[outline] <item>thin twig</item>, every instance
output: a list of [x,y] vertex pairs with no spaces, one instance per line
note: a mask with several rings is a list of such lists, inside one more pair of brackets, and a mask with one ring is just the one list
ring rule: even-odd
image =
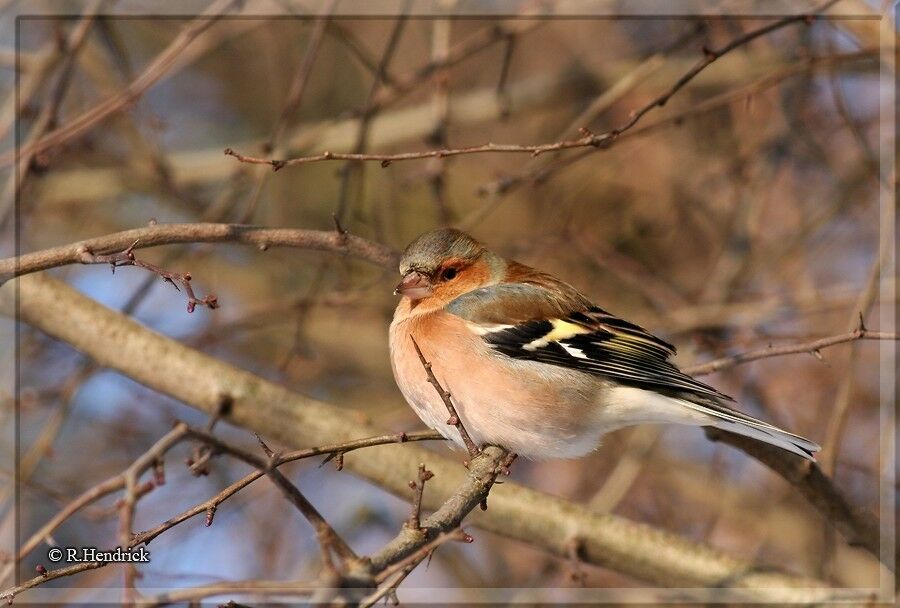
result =
[[443,61],[431,61],[407,74],[398,75],[393,81],[391,88],[383,88],[379,93],[369,111],[376,112],[395,102],[422,84],[427,82],[443,69],[452,67],[499,42],[504,41],[511,35],[521,37],[546,23],[539,20],[528,20],[520,21],[512,20],[508,23],[500,23],[483,28],[452,47]]
[[[450,71],[443,67],[436,76],[433,100],[436,122],[432,131],[427,140],[429,145],[444,148],[448,146],[449,115],[450,108],[449,99]],[[446,169],[447,161],[442,158],[433,158],[427,164],[426,171],[431,190],[439,214],[441,225],[447,225],[451,221],[447,205],[445,188],[446,184]],[[432,60],[439,64],[445,62],[449,52],[451,35],[452,21],[444,19],[438,19],[433,22]]]
[[[329,0],[323,6],[319,17],[315,18],[313,30],[310,35],[305,54],[291,85],[280,115],[267,142],[263,143],[263,150],[267,153],[280,153],[280,145],[289,120],[299,107],[303,99],[311,73],[320,49],[329,20],[328,16],[333,12],[335,0]],[[263,172],[257,175],[247,204],[241,215],[236,218],[239,222],[244,223],[251,221],[258,205],[269,174]]]
[[186,433],[192,437],[208,444],[216,451],[226,453],[263,471],[282,492],[289,501],[298,509],[314,528],[323,552],[326,564],[330,563],[330,551],[334,551],[343,562],[358,561],[358,557],[349,546],[331,526],[295,485],[288,480],[281,472],[272,467],[270,459],[264,458],[232,445],[205,431],[194,428],[189,428]]
[[[720,108],[742,98],[746,99],[777,84],[794,75],[805,73],[816,68],[869,59],[877,57],[877,49],[866,49],[861,51],[842,54],[810,57],[799,61],[775,73],[767,75],[734,90],[725,92],[693,105],[684,110],[668,115],[620,134],[619,140],[647,135],[658,131],[662,128],[681,125],[688,119]],[[477,191],[479,196],[498,196],[510,193],[517,188],[529,183],[539,184],[545,182],[558,171],[593,155],[599,149],[586,149],[565,157],[556,158],[542,166],[535,166],[523,171],[494,180],[480,186]],[[477,209],[473,216],[483,218],[486,213]],[[468,218],[463,220],[462,224],[471,225],[476,222]]]
[[806,353],[817,356],[820,350],[834,345],[861,340],[899,340],[900,336],[895,332],[885,332],[871,331],[862,327],[856,330],[846,333],[801,343],[781,346],[772,346],[762,349],[745,352],[733,356],[721,358],[707,363],[684,368],[683,371],[691,375],[704,375],[731,368],[744,363],[767,358],[793,354]]
[[[381,87],[405,26],[409,7],[408,1],[401,10],[396,20],[377,67],[360,119],[353,148],[354,153],[359,154],[363,153],[367,145],[369,129],[372,118],[376,115],[373,111],[375,96]],[[338,200],[334,215],[335,221],[339,223],[345,216],[349,202],[349,197],[351,182],[356,173],[364,170],[363,165],[357,162],[352,162],[345,165],[342,170]]]
[[[186,437],[188,429],[185,424],[179,423],[168,433],[160,439],[149,449],[139,457],[122,473],[106,480],[87,490],[70,503],[30,537],[17,551],[16,560],[21,560],[49,536],[62,523],[81,509],[103,497],[122,489],[127,489],[125,501],[132,501],[129,510],[133,510],[133,505],[140,496],[136,483],[141,474],[154,467],[162,456]],[[49,580],[104,566],[105,563],[93,562],[50,571],[46,574],[0,593],[0,598],[10,600],[23,590],[30,588]],[[1,576],[4,580],[8,574],[8,565]],[[121,546],[135,546],[132,541]],[[125,523],[130,527],[130,521]]]
[[[401,433],[376,436],[342,443],[278,453],[268,454],[271,468],[276,468],[286,463],[325,454],[344,454],[363,448],[398,443],[431,440],[445,440],[437,431],[430,430],[413,433]],[[219,505],[245,487],[265,475],[265,471],[257,469],[228,486],[209,500],[202,502],[153,528],[135,535],[135,543],[148,543],[167,530],[199,514],[207,513],[207,526],[213,522],[210,513],[214,514]]]
[[183,288],[188,299],[187,306],[188,313],[192,313],[197,305],[205,306],[211,309],[218,308],[219,304],[216,296],[211,294],[201,298],[197,298],[191,284],[191,274],[168,271],[148,262],[135,258],[134,249],[140,241],[136,240],[121,252],[109,254],[94,254],[87,246],[82,246],[78,251],[78,261],[83,264],[110,264],[113,274],[118,266],[133,266],[145,269],[159,276],[180,292],[179,285]]
[[431,541],[397,563],[386,568],[376,576],[376,580],[380,582],[379,587],[371,594],[360,600],[359,607],[364,608],[371,607],[381,599],[394,593],[402,582],[421,562],[430,557],[439,546],[449,541],[470,543],[475,540],[459,527],[441,534]]
[[319,15],[313,22],[313,27],[303,59],[293,80],[286,100],[269,140],[266,144],[267,150],[272,150],[281,139],[288,122],[301,103],[326,30],[329,24],[329,16],[332,12],[337,0],[328,0],[323,4]]
[[451,393],[443,388],[433,372],[431,363],[427,361],[414,338],[410,336],[415,349],[420,360],[426,372],[428,382],[433,386],[440,396],[446,407],[450,416],[447,421],[448,425],[456,427],[471,458],[482,452],[476,444],[475,444],[466,430],[463,423],[452,402],[452,398]]
[[410,488],[414,491],[414,495],[410,517],[407,522],[408,527],[414,530],[418,530],[421,528],[420,524],[422,500],[426,482],[433,477],[433,473],[425,468],[425,464],[421,463],[418,468],[417,480],[409,481]]
[[[81,18],[60,50],[64,55],[61,68],[51,91],[49,101],[45,104],[30,130],[25,145],[37,141],[50,129],[54,126],[71,81],[77,59],[100,10],[106,0],[93,0],[85,10]],[[33,152],[20,154],[17,170],[11,171],[0,201],[0,228],[2,228],[9,216],[8,212],[21,193],[31,173],[32,163],[38,159],[37,153]]]
[[[218,582],[190,588],[174,590],[152,597],[143,598],[136,604],[142,608],[152,608],[174,604],[197,606],[201,605],[201,600],[211,597],[224,595],[273,596],[292,596],[305,597],[311,595],[315,590],[315,586],[303,582],[281,581],[275,581],[252,579],[253,580],[230,582]],[[220,606],[238,606],[232,602]]]

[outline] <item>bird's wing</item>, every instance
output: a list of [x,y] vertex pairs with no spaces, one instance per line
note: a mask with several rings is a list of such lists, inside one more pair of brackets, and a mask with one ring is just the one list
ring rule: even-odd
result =
[[682,392],[722,399],[731,400],[713,388],[681,372],[669,359],[676,352],[674,346],[651,334],[641,327],[617,317],[591,304],[573,289],[563,284],[564,289],[547,289],[540,285],[524,283],[508,283],[481,288],[463,295],[447,305],[447,311],[466,320],[470,329],[481,336],[493,350],[508,357],[535,361],[582,371],[611,379],[627,385],[656,390]]

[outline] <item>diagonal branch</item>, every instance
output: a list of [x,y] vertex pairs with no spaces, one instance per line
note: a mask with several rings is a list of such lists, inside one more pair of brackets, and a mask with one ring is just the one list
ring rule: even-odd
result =
[[850,545],[862,548],[881,559],[889,569],[894,564],[889,558],[886,562],[880,554],[881,541],[880,524],[877,518],[869,512],[852,506],[818,464],[798,457],[788,456],[780,448],[739,435],[706,426],[705,431],[710,439],[723,442],[739,449],[770,468],[787,481],[819,512],[827,523],[834,526],[847,540]]
[[330,564],[330,551],[334,551],[343,562],[355,562],[360,559],[349,546],[293,483],[292,483],[266,459],[223,441],[209,432],[194,428],[190,428],[186,430],[189,436],[204,442],[218,452],[228,454],[263,471],[272,481],[292,504],[298,509],[314,528],[323,551],[323,555],[326,564]]
[[[141,96],[154,84],[163,77],[190,44],[235,4],[236,0],[217,0],[201,15],[189,23],[179,34],[145,69],[127,88],[117,95],[109,98],[76,117],[66,121],[65,125],[18,149],[18,154],[22,156],[38,154],[54,146],[58,146],[85,133],[115,113],[123,110]],[[0,155],[0,168],[5,167],[12,163],[16,157],[15,151]]]
[[[373,428],[349,419],[346,411],[300,395],[153,332],[126,317],[111,311],[51,277],[37,275],[18,280],[20,320],[70,344],[102,364],[154,389],[209,413],[217,412],[223,393],[234,396],[233,405],[225,420],[289,444],[335,442],[372,434]],[[566,542],[577,529],[585,562],[604,566],[630,576],[660,584],[680,586],[726,586],[745,589],[746,596],[774,601],[822,601],[832,594],[817,581],[770,571],[758,571],[750,564],[722,552],[656,528],[613,515],[593,513],[585,507],[509,482],[491,492],[491,510],[474,514],[473,524],[526,542],[560,557],[568,556]],[[411,445],[399,450],[387,446],[368,449],[364,458],[346,458],[345,466],[393,493],[408,498],[407,472],[426,460],[435,474],[422,501],[426,509],[439,509],[421,523],[423,527],[454,522],[448,514],[480,504],[481,496],[477,490],[492,482],[503,451],[490,446],[471,462],[468,472],[448,458]],[[0,310],[11,310],[11,286],[0,289]],[[151,370],[144,364],[148,359],[156,362]],[[465,486],[468,492],[453,490]]]
[[126,266],[133,266],[145,269],[159,276],[165,281],[169,283],[179,291],[179,283],[188,297],[187,308],[188,313],[192,313],[197,305],[205,306],[211,309],[219,308],[218,300],[215,295],[208,295],[202,298],[197,298],[191,284],[192,277],[190,273],[180,273],[169,271],[148,262],[135,258],[134,249],[140,241],[136,240],[121,252],[109,254],[94,254],[86,245],[78,249],[79,261],[83,264],[109,264],[114,274],[117,267]]
[[453,404],[451,393],[443,388],[437,379],[433,371],[431,363],[426,360],[420,348],[414,338],[410,336],[415,349],[426,373],[428,382],[433,386],[440,396],[446,407],[450,415],[446,424],[455,427],[459,433],[464,445],[469,453],[470,457],[474,457],[482,450],[475,444],[466,430],[462,421]]

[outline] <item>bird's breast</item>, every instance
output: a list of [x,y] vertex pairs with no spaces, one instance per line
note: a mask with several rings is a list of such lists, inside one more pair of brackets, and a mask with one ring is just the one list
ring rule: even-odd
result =
[[456,429],[447,424],[449,413],[439,393],[428,381],[427,373],[413,346],[413,338],[432,367],[432,371],[443,388],[451,393],[454,405],[467,431],[478,445],[488,443],[500,445],[530,458],[569,457],[582,455],[596,448],[599,435],[591,422],[595,416],[599,383],[584,374],[537,362],[511,359],[495,352],[458,317],[443,312],[413,316],[399,307],[390,328],[390,346],[392,367],[399,389],[424,423],[460,445],[462,441]]

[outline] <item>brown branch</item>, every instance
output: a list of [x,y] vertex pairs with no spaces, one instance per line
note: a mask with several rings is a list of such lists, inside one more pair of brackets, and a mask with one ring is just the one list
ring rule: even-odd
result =
[[[842,54],[811,57],[799,61],[773,74],[767,75],[739,88],[717,95],[693,105],[685,110],[668,115],[620,134],[618,140],[647,135],[658,131],[662,128],[681,125],[688,119],[720,108],[738,100],[747,98],[771,87],[792,76],[804,73],[816,68],[877,57],[877,49],[866,49],[861,51]],[[528,183],[540,184],[548,180],[553,174],[582,160],[605,148],[580,150],[572,155],[555,159],[549,163],[491,181],[480,186],[477,191],[479,196],[504,195]],[[468,219],[461,222],[468,225],[475,223]],[[484,211],[478,213],[478,217],[484,217]]]
[[509,24],[501,23],[484,28],[453,46],[442,60],[433,60],[407,74],[400,75],[394,78],[390,88],[383,88],[368,111],[376,112],[393,103],[422,84],[434,77],[442,70],[452,67],[499,42],[506,40],[511,36],[522,36],[542,25],[542,21],[526,20]]
[[133,251],[140,241],[136,240],[121,252],[109,254],[95,254],[86,246],[80,247],[78,251],[79,257],[78,261],[83,264],[109,264],[114,274],[117,267],[126,266],[133,266],[145,269],[159,276],[165,281],[169,283],[179,291],[179,283],[188,297],[187,308],[188,313],[192,313],[197,305],[205,306],[211,309],[218,308],[219,304],[216,296],[211,294],[201,298],[197,298],[191,284],[191,274],[168,271],[148,262],[136,258]]
[[[152,388],[212,415],[223,391],[237,396],[226,421],[289,444],[328,441],[346,441],[350,436],[375,434],[371,427],[353,420],[343,410],[298,394],[148,330],[127,317],[107,309],[59,281],[44,275],[34,275],[0,288],[0,311],[10,315],[14,293],[18,293],[20,320],[66,342],[106,366]],[[585,507],[509,482],[492,492],[492,508],[473,519],[473,525],[531,544],[555,556],[566,557],[564,542],[575,529],[584,544],[584,561],[658,584],[686,586],[726,586],[743,589],[747,596],[771,601],[822,601],[833,593],[820,581],[769,571],[759,571],[748,562],[661,529],[611,514],[596,514]],[[480,504],[485,487],[502,461],[500,448],[488,447],[464,471],[452,459],[409,445],[401,451],[379,446],[367,451],[365,458],[349,458],[345,466],[398,496],[409,496],[407,470],[426,460],[435,474],[422,505],[436,510],[421,523],[427,534],[433,522],[437,527],[432,534],[458,527],[457,514],[470,511]],[[384,566],[419,548],[422,534],[402,529],[399,538],[372,557]],[[151,371],[145,364],[148,359],[156,362]]]
[[86,571],[101,568],[109,562],[81,562],[72,565],[50,570],[45,569],[36,576],[20,584],[5,590],[0,594],[0,599],[6,599],[8,604],[12,604],[14,598],[26,590],[45,584],[46,582],[80,573]]
[[[432,131],[427,140],[429,145],[444,148],[448,147],[448,137],[450,112],[450,70],[443,68],[436,75],[433,99],[436,122]],[[434,158],[426,166],[426,174],[442,225],[449,225],[450,219],[446,197],[446,173],[447,161],[441,158]],[[432,59],[437,63],[445,62],[449,51],[451,35],[452,21],[439,18],[432,23]],[[504,99],[500,94],[504,77],[501,76],[501,83],[498,87],[498,99]],[[510,41],[506,48],[512,48]]]
[[[162,455],[193,432],[202,434],[207,432],[188,428],[180,423],[139,458],[122,473],[106,480],[90,488],[68,504],[29,538],[20,548],[15,559],[22,560],[64,522],[86,506],[116,491],[128,487],[129,479],[137,480],[142,472],[152,468],[154,472],[154,485],[161,485],[160,472]],[[413,433],[399,433],[375,436],[341,443],[290,451],[271,455],[269,466],[274,468],[286,463],[323,454],[345,453],[368,447],[390,444],[443,439],[436,431],[421,431]],[[256,469],[224,489],[213,497],[193,507],[149,530],[130,535],[128,542],[123,539],[122,546],[130,548],[149,543],[162,533],[201,513],[207,513],[206,526],[211,525],[217,506],[267,473],[265,469]],[[105,563],[93,563],[86,567],[71,567],[47,572],[43,580],[50,580],[105,566]],[[9,589],[0,594],[0,598],[7,598],[31,587],[41,584],[41,579],[35,578],[25,586]],[[133,481],[133,499],[128,507],[133,512],[133,504],[152,487],[149,483],[138,486]],[[118,509],[126,508],[126,500],[118,502]]]
[[206,431],[189,427],[186,434],[207,444],[217,452],[226,453],[263,471],[281,491],[284,495],[303,515],[313,527],[323,551],[324,564],[330,565],[330,553],[332,549],[344,563],[358,562],[359,558],[294,484],[289,481],[282,473],[273,467],[269,460],[232,445]]
[[[318,447],[308,448],[280,453],[273,453],[270,457],[270,467],[276,468],[286,463],[325,454],[344,454],[363,448],[389,444],[431,440],[443,440],[444,438],[436,431],[429,430],[412,433],[402,433],[383,435]],[[207,526],[213,522],[209,514],[214,513],[219,505],[245,487],[265,475],[265,471],[257,469],[233,483],[208,500],[200,503],[151,529],[135,535],[135,544],[148,543],[167,530],[201,513],[207,513]]]
[[508,34],[504,41],[503,56],[500,71],[496,88],[496,92],[501,108],[501,118],[504,119],[508,118],[510,111],[510,106],[509,97],[507,93],[507,84],[517,39],[514,34]]
[[[858,295],[851,309],[851,317],[848,322],[848,328],[852,330],[854,326],[861,331],[866,331],[864,319],[869,313],[878,295],[881,285],[882,269],[889,267],[889,258],[891,254],[893,241],[892,237],[895,226],[895,210],[893,205],[883,205],[880,215],[879,246],[877,254],[871,265],[863,290]],[[853,374],[859,345],[855,344],[851,349],[847,364],[847,370],[836,391],[837,396],[826,427],[826,444],[829,448],[823,459],[823,468],[826,474],[834,474],[841,445],[841,439],[850,408],[854,377]]]
[[442,159],[453,156],[486,153],[526,153],[535,157],[545,153],[577,148],[608,148],[624,133],[633,127],[649,112],[655,108],[664,106],[676,93],[714,62],[733,50],[774,31],[795,23],[810,23],[821,13],[838,1],[831,0],[809,15],[797,15],[786,17],[746,33],[718,49],[703,48],[703,57],[668,89],[640,108],[630,113],[629,118],[624,124],[604,134],[596,135],[585,130],[583,137],[543,144],[530,145],[489,143],[475,146],[390,154],[338,153],[327,151],[320,154],[287,159],[270,159],[247,156],[226,147],[225,153],[245,163],[271,165],[275,171],[287,166],[334,160],[357,161],[380,161],[383,168],[394,162],[430,158]]
[[433,514],[421,521],[417,529],[405,525],[400,533],[380,550],[369,557],[372,572],[381,573],[419,551],[438,537],[459,527],[466,516],[479,505],[485,501],[498,475],[506,473],[515,456],[496,446],[489,446],[473,457],[469,464],[469,474],[462,483]]
[[[459,527],[439,536],[399,562],[390,566],[376,576],[376,581],[380,583],[376,590],[359,601],[359,608],[367,608],[372,606],[384,597],[392,598],[395,594],[397,589],[402,582],[421,562],[430,557],[439,546],[449,541],[470,543],[475,540]],[[392,599],[390,603],[397,604],[396,599]]]
[[684,368],[684,372],[691,375],[704,375],[731,368],[744,363],[767,358],[794,354],[807,353],[818,357],[821,349],[840,344],[862,340],[899,340],[900,336],[895,332],[885,332],[871,331],[862,327],[856,330],[846,333],[801,343],[779,346],[770,346],[763,349],[750,351],[704,363]]
[[[304,57],[292,82],[281,113],[269,138],[262,146],[265,153],[270,153],[280,154],[280,145],[289,120],[299,107],[303,99],[311,73],[320,49],[329,20],[327,16],[333,12],[335,0],[330,0],[323,5],[319,16],[316,20],[307,47]],[[256,179],[244,211],[236,219],[241,223],[246,223],[251,221],[261,198],[263,190],[269,176],[265,171],[256,176]]]
[[385,581],[394,574],[402,570],[410,571],[425,558],[432,554],[435,549],[440,545],[450,540],[469,543],[473,542],[474,539],[460,528],[456,528],[442,533],[429,542],[421,546],[414,552],[387,567],[376,575],[376,581]]
[[237,224],[207,223],[190,223],[186,224],[158,224],[111,234],[49,249],[0,260],[0,284],[14,277],[75,263],[83,263],[85,252],[111,252],[120,251],[131,246],[136,249],[167,244],[213,242],[231,242],[257,246],[261,251],[271,247],[288,247],[336,252],[360,258],[384,267],[394,267],[398,256],[395,252],[386,246],[345,232],[279,228],[268,228]]
[[[879,520],[866,510],[853,507],[829,478],[816,463],[786,453],[780,448],[742,436],[710,427],[705,427],[706,434],[712,441],[721,441],[739,449],[769,467],[788,482],[820,513],[826,523],[832,526],[845,537],[850,545],[863,548],[883,561],[887,567],[891,567],[891,559],[885,560],[881,553],[881,540]],[[894,556],[894,565],[899,557]]]
[[238,161],[249,164],[258,164],[271,165],[276,172],[284,167],[323,161],[380,161],[383,168],[395,162],[431,158],[441,159],[454,156],[484,153],[527,153],[535,157],[547,152],[576,148],[608,146],[613,136],[591,134],[577,139],[534,145],[504,144],[491,143],[461,148],[449,148],[423,151],[388,154],[339,153],[327,151],[320,154],[283,160],[254,157],[242,154],[230,148],[223,150],[226,155],[235,157]]
[[[120,506],[123,514],[120,535],[129,532],[135,502],[153,486],[145,486],[142,490],[138,488],[137,481],[143,473],[155,467],[162,456],[186,437],[188,429],[185,424],[179,423],[138,458],[122,473],[106,480],[87,490],[70,503],[29,538],[18,550],[15,559],[20,561],[49,536],[62,523],[81,509],[91,503],[118,490],[125,489],[126,494]],[[49,571],[20,585],[6,590],[0,593],[0,599],[12,600],[18,593],[53,579],[104,566],[105,562],[89,562]],[[122,538],[122,547],[135,547],[133,540],[126,541]],[[4,572],[2,578],[6,578],[8,573]]]
[[328,0],[322,6],[320,14],[314,21],[313,29],[309,39],[304,57],[292,82],[287,99],[270,138],[265,147],[271,151],[282,138],[288,120],[297,109],[302,101],[311,72],[329,22],[328,16],[332,13],[337,0]]
[[411,514],[407,522],[407,526],[414,530],[420,530],[422,499],[426,482],[433,477],[433,473],[425,468],[425,463],[419,464],[417,479],[409,482],[409,486],[414,492],[414,496],[412,504]]
[[[136,604],[141,608],[153,608],[172,604],[195,605],[201,605],[200,600],[220,595],[255,596],[309,596],[316,590],[315,586],[303,582],[281,581],[274,581],[254,579],[245,581],[229,582],[217,582],[190,588],[174,590],[152,597],[141,598]],[[233,603],[227,603],[220,606],[229,606]]]
[[[57,121],[59,112],[69,87],[75,67],[75,63],[93,25],[97,14],[106,0],[93,0],[89,5],[67,39],[59,50],[63,55],[62,63],[56,81],[53,85],[49,101],[44,105],[29,132],[25,145],[39,140]],[[0,228],[3,227],[9,216],[8,212],[17,200],[31,174],[32,163],[39,159],[34,151],[32,152],[19,155],[17,170],[11,171],[0,199]]]
[[410,336],[415,349],[420,360],[426,372],[428,382],[433,386],[440,396],[444,403],[450,416],[445,424],[456,427],[467,450],[471,458],[482,452],[476,444],[475,444],[466,430],[463,423],[452,402],[452,397],[450,392],[444,389],[437,379],[432,369],[432,364],[426,360],[420,348],[414,338]]
[[[367,70],[373,75],[377,74],[379,71],[378,61],[369,55],[363,44],[353,30],[340,23],[340,21],[329,22],[329,30],[347,49],[356,60]],[[384,72],[381,77],[384,85],[390,88],[394,88],[394,79],[388,72]]]

